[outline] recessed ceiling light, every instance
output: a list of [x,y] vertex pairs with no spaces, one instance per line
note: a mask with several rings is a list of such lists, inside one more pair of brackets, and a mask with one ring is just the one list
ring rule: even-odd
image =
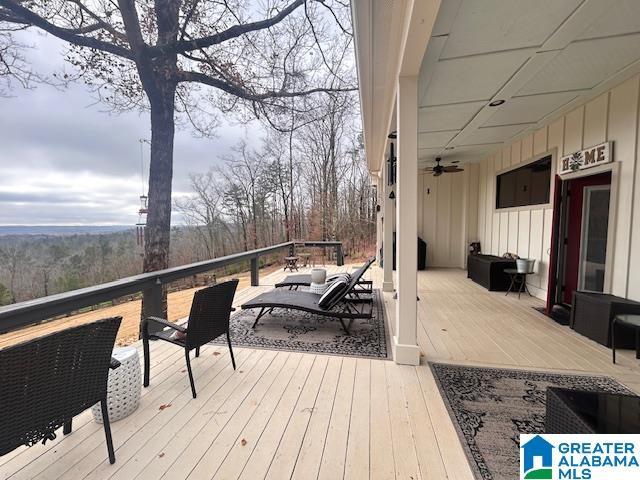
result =
[[456,164],[460,162],[458,160],[454,160],[450,162],[453,164]]
[[505,103],[505,100],[501,99],[497,99],[499,100],[495,100],[489,103],[489,106],[494,107],[499,106]]

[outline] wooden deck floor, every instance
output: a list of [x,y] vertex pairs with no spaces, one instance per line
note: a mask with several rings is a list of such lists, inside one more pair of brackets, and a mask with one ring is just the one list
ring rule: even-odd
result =
[[[166,342],[152,344],[152,385],[143,391],[141,406],[131,417],[112,424],[117,464],[108,465],[102,427],[94,423],[88,411],[74,420],[74,433],[46,444],[17,450],[0,458],[0,479],[195,479],[341,479],[469,479],[473,478],[426,361],[441,361],[535,369],[571,370],[610,374],[636,390],[640,387],[639,365],[630,352],[623,352],[620,366],[611,365],[608,350],[559,326],[531,308],[540,301],[489,293],[466,279],[464,271],[432,270],[419,274],[419,342],[425,356],[421,367],[400,366],[388,361],[237,348],[238,370],[233,372],[226,348],[208,345],[193,363],[199,395],[195,400],[191,398],[182,352]],[[262,279],[263,286],[241,290],[235,299],[238,304],[269,287],[283,275],[278,271]],[[384,295],[390,317],[394,314],[391,294]],[[379,283],[381,271],[374,269],[371,277]]]

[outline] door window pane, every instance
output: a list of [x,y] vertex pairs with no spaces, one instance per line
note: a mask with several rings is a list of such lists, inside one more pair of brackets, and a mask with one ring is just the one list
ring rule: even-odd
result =
[[589,291],[602,292],[604,288],[604,282],[609,212],[610,186],[595,186],[593,187],[585,187],[584,194],[582,235],[582,242],[580,256],[580,289]]

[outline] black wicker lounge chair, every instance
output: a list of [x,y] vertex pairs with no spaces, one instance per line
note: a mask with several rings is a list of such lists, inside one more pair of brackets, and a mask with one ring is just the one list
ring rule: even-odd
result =
[[[225,333],[234,370],[236,366],[229,334],[229,325],[230,313],[235,310],[231,307],[238,283],[238,279],[229,281],[208,287],[197,291],[194,296],[186,327],[157,317],[148,317],[143,321],[142,330],[142,335],[144,354],[144,387],[149,386],[150,366],[150,357],[149,340],[157,339],[167,341],[184,348],[187,367],[193,398],[197,397],[189,356],[190,351],[195,349],[195,356],[199,357],[200,347]],[[169,328],[153,334],[149,333],[148,322],[158,323]],[[174,336],[175,331],[183,333],[182,338]]]
[[348,296],[353,290],[370,264],[368,261],[351,275],[349,283],[344,282],[343,286],[338,286],[342,279],[335,282],[335,295],[325,303],[328,293],[324,295],[292,290],[276,289],[262,294],[242,305],[242,309],[260,309],[253,326],[254,329],[262,317],[277,308],[305,311],[313,314],[330,317],[338,320],[348,335],[353,319],[367,319],[372,317],[372,298],[352,298]]
[[[307,273],[308,274],[297,274],[289,275],[283,280],[275,284],[275,288],[287,288],[290,290],[296,290],[300,287],[309,287],[311,284],[311,274]],[[372,281],[361,279],[354,287],[348,296],[356,297],[360,295],[372,293]],[[375,262],[375,258],[371,258],[365,262],[361,268],[364,268],[363,273],[367,271],[370,266]],[[339,273],[329,276],[327,279],[328,282],[343,275],[349,275],[350,278],[352,274]]]
[[109,367],[115,368],[120,364],[110,358],[122,317],[114,317],[63,330],[0,350],[0,457],[23,445],[30,446],[56,438],[56,430],[62,426],[65,435],[71,432],[72,418],[100,401],[109,459],[112,465],[115,460],[106,400]]

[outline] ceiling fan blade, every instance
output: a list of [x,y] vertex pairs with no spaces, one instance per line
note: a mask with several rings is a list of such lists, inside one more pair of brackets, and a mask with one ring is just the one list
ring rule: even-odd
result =
[[463,169],[459,168],[456,166],[447,166],[445,167],[444,168],[444,172],[451,173],[461,172],[464,171]]

